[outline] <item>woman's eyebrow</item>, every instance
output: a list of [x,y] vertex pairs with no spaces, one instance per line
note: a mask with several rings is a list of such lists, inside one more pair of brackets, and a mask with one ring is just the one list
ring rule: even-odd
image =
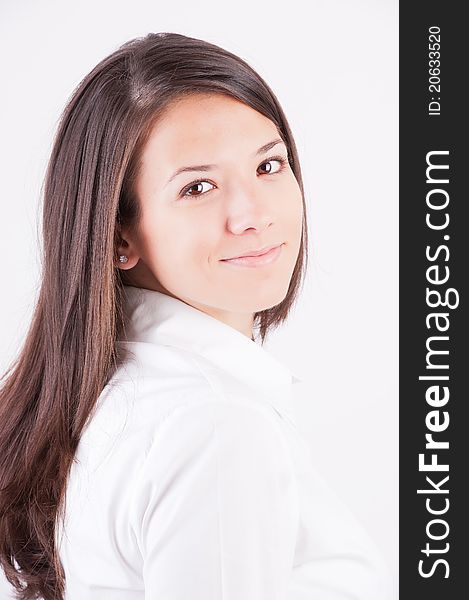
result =
[[[213,164],[207,164],[205,165],[199,165],[185,166],[177,169],[170,178],[167,182],[164,187],[168,185],[179,175],[186,172],[197,171],[208,171],[217,168],[217,165]],[[284,144],[284,140],[277,138],[260,147],[252,156],[257,156],[262,154],[266,152],[276,145],[280,143]]]

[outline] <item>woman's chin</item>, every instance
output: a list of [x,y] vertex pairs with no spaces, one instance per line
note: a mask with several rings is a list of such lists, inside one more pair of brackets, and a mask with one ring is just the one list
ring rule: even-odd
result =
[[241,295],[237,304],[238,308],[238,312],[254,313],[263,311],[274,307],[281,303],[286,297],[288,290],[288,283],[287,285],[269,289],[266,285],[264,288],[261,284],[258,289],[245,290],[247,291]]

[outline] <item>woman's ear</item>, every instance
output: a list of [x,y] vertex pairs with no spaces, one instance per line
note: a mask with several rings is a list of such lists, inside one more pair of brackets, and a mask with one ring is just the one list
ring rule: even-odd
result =
[[136,266],[140,258],[136,250],[135,245],[131,238],[130,232],[126,228],[118,226],[118,231],[117,233],[120,240],[116,250],[115,265],[122,270],[129,270]]

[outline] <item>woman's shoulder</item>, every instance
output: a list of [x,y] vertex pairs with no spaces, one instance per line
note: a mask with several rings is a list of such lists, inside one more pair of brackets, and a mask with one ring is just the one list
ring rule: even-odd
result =
[[214,417],[219,426],[234,428],[237,433],[255,426],[276,430],[281,426],[279,414],[270,403],[264,400],[251,390],[230,380],[197,355],[174,347],[133,342],[122,344],[121,364],[100,394],[94,411],[80,443],[79,454],[95,463],[112,460],[118,454],[132,455],[137,461],[146,454],[155,442],[168,427],[184,429],[184,425],[196,436],[212,427]]
[[203,402],[214,396],[214,392],[208,380],[197,366],[190,354],[173,347],[151,345],[140,342],[120,343],[120,364],[103,389],[97,401],[96,407],[89,424],[90,430],[103,429],[107,431],[107,437],[118,435],[146,435],[152,436],[152,432],[173,412],[182,406]]

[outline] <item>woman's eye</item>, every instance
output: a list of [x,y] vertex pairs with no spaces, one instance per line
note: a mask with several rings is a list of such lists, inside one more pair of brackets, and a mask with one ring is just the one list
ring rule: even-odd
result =
[[[203,179],[198,179],[187,186],[181,191],[180,196],[183,197],[198,197],[204,194],[211,189],[204,189],[203,184],[207,184],[213,188],[213,184]],[[277,157],[273,157],[262,163],[259,168],[265,165],[272,165],[272,163],[278,163],[278,166],[276,170],[272,170],[272,166],[270,166],[267,172],[261,174],[268,175],[275,174],[279,173],[284,170],[287,162],[285,158],[279,156]],[[197,193],[190,193],[194,191]]]
[[[199,180],[201,181],[196,181],[191,184],[183,190],[181,195],[184,196],[199,196],[209,190],[203,190],[203,185],[201,184],[206,184],[213,185],[208,182],[204,180]],[[190,191],[194,189],[195,188],[199,188],[199,193],[193,194],[189,193]],[[200,189],[202,186],[202,190]]]
[[272,166],[266,174],[270,174],[277,173],[283,170],[286,160],[281,157],[275,157],[277,158],[272,158],[266,161],[259,166],[266,165],[268,165],[272,163],[279,163],[279,167],[276,171],[272,172]]

